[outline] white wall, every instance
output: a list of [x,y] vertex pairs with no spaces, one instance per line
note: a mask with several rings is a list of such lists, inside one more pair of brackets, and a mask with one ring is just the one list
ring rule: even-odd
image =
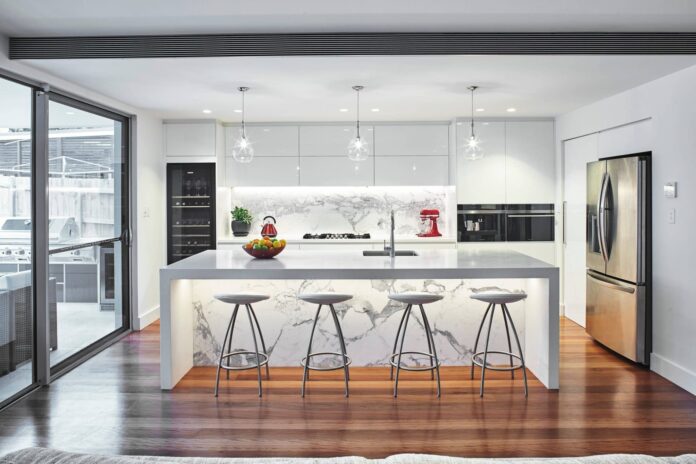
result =
[[[600,131],[599,156],[634,152],[650,148],[653,153],[653,337],[653,352],[651,358],[651,369],[696,395],[696,309],[696,288],[695,284],[696,250],[693,231],[696,227],[696,113],[696,67],[692,67],[557,117],[557,148],[564,140]],[[663,196],[662,185],[669,181],[678,181],[678,199],[667,199]],[[676,209],[676,224],[668,224],[668,210]],[[561,165],[561,150],[557,150],[558,165]],[[636,124],[650,118],[650,125]],[[559,187],[559,204],[562,199]]]
[[134,287],[135,294],[132,302],[133,328],[137,330],[159,318],[159,268],[165,264],[165,248],[162,242],[165,235],[165,209],[163,205],[163,192],[161,188],[164,182],[164,168],[162,154],[162,131],[161,120],[146,111],[119,102],[19,62],[8,60],[8,39],[0,34],[0,68],[37,81],[44,82],[55,88],[72,93],[129,114],[135,115],[137,119],[137,132],[136,153],[134,161],[135,176],[134,185],[135,208],[133,230],[135,253],[135,261],[132,265],[135,272]]

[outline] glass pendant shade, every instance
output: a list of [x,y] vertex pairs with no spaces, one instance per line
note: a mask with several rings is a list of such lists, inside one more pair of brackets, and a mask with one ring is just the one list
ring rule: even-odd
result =
[[367,142],[358,135],[350,141],[348,148],[348,158],[352,161],[365,161],[368,157],[368,146]]
[[239,138],[235,142],[232,149],[232,156],[235,161],[242,163],[249,163],[253,160],[254,154],[254,150],[251,142],[249,141],[244,132],[242,132]]
[[473,133],[467,140],[463,148],[463,155],[465,160],[471,161],[480,159],[484,156],[481,144],[481,140],[476,136]]
[[238,89],[242,94],[242,117],[240,133],[240,137],[236,139],[232,148],[232,156],[235,161],[241,163],[250,163],[254,157],[254,150],[251,141],[247,138],[245,124],[245,92],[250,89],[247,87],[239,87]]

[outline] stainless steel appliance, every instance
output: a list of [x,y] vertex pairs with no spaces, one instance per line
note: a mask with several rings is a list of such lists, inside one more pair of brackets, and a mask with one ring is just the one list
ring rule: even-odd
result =
[[587,163],[587,237],[586,260],[587,269],[586,310],[586,330],[598,342],[629,359],[642,364],[648,364],[651,345],[651,312],[650,303],[651,261],[650,153],[641,153]]
[[326,233],[314,234],[308,233],[303,235],[303,239],[359,239],[369,239],[371,238],[369,233],[364,234],[346,233]]
[[505,236],[506,216],[505,205],[499,204],[460,204],[457,208],[457,230],[459,242],[494,242],[505,241]]
[[505,205],[506,215],[506,241],[554,241],[555,219],[553,204],[511,204]]

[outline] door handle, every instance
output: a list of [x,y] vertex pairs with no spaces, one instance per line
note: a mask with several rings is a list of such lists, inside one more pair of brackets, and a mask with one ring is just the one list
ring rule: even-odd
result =
[[600,285],[609,288],[623,292],[631,294],[635,294],[635,289],[631,287],[627,287],[622,285],[617,284],[599,277],[593,274],[589,273],[588,272],[587,276]]
[[608,254],[606,238],[606,198],[609,182],[609,177],[607,173],[604,173],[602,179],[599,197],[597,205],[598,228],[599,248],[604,261],[607,262],[609,258]]
[[566,217],[567,201],[563,201],[562,206],[562,244],[565,245],[567,244],[566,239]]

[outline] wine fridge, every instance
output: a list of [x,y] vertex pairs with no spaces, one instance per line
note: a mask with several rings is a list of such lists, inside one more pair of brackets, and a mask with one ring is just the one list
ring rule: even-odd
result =
[[215,205],[215,163],[167,163],[167,257],[168,265],[203,251],[216,248]]

